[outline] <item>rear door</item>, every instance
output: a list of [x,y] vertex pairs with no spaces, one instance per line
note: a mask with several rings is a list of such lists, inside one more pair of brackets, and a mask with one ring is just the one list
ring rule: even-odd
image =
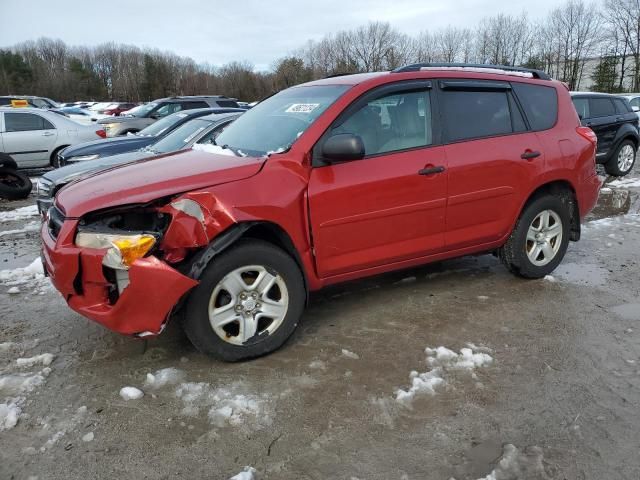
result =
[[496,241],[505,236],[513,227],[512,223],[517,214],[521,197],[528,192],[531,177],[544,165],[544,156],[537,135],[528,128],[521,110],[515,99],[509,82],[466,80],[439,81],[439,100],[449,175],[448,200],[446,218],[446,250],[458,250]]
[[[424,256],[442,251],[444,247],[444,228],[447,184],[446,161],[444,150],[434,134],[432,95],[430,89],[431,82],[413,81],[386,86],[369,93],[350,106],[332,125],[314,148],[314,167],[311,172],[308,187],[309,207],[317,270],[322,278]],[[364,159],[328,164],[320,162],[322,142],[333,134],[350,133],[362,137],[366,154]]]
[[5,112],[3,137],[4,151],[13,157],[20,167],[40,166],[49,164],[51,151],[55,148],[57,140],[57,131],[52,123],[38,114],[23,112]]

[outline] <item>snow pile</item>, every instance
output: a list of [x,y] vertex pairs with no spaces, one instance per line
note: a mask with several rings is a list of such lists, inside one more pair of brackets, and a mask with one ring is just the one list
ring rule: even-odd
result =
[[538,447],[527,447],[523,452],[510,443],[503,446],[503,454],[494,470],[489,475],[477,480],[521,480],[526,479],[547,480],[551,480],[552,477],[547,474],[544,467],[542,449]]
[[44,271],[41,259],[36,257],[28,266],[9,270],[0,270],[0,282],[9,286],[21,285],[44,279]]
[[22,229],[18,229],[10,230],[0,231],[0,238],[5,237],[16,235],[23,233],[33,232],[39,230],[41,224],[38,222],[32,222],[25,225]]
[[90,442],[94,440],[94,434],[93,432],[89,432],[82,437],[82,441],[86,442]]
[[53,354],[47,353],[37,355],[33,357],[27,358],[18,358],[15,363],[20,367],[32,367],[38,364],[45,366],[49,366],[53,361],[55,357]]
[[197,383],[190,382],[180,384],[174,394],[183,401],[183,407],[181,414],[189,416],[196,416],[202,408],[208,409],[208,416],[210,423],[217,427],[232,426],[238,426],[248,423],[269,425],[271,421],[269,416],[265,411],[265,400],[257,395],[242,392],[241,384],[236,384],[230,387],[222,387],[216,388],[206,383]]
[[640,214],[629,214],[621,215],[613,217],[608,217],[583,223],[583,227],[587,229],[610,229],[610,227],[625,226],[640,227]]
[[127,386],[120,389],[119,395],[126,401],[132,400],[136,400],[141,398],[145,395],[140,389],[133,387]]
[[234,152],[230,149],[220,146],[209,143],[201,144],[197,143],[193,145],[192,149],[198,151],[223,155],[232,156],[236,156]]
[[38,210],[36,205],[32,205],[28,206],[22,207],[12,210],[6,211],[0,211],[0,222],[16,221],[20,220],[24,220],[39,215]]
[[243,471],[232,477],[228,480],[254,480],[255,478],[256,469],[252,467],[248,466],[245,466]]
[[625,188],[640,187],[640,178],[620,178],[605,184],[609,187],[613,187],[617,188],[620,187]]
[[185,377],[185,373],[179,369],[173,368],[167,368],[156,371],[154,374],[148,373],[146,379],[144,387],[152,389],[158,389],[168,385],[175,385],[184,381]]
[[462,348],[459,353],[442,346],[435,348],[425,348],[427,356],[426,361],[431,370],[421,373],[414,371],[410,372],[411,386],[406,390],[399,389],[395,392],[397,402],[410,403],[417,394],[425,394],[435,395],[437,387],[447,384],[445,377],[450,372],[461,371],[473,374],[476,368],[485,367],[492,363],[493,359],[488,353],[473,351],[484,350],[489,350],[485,347],[479,348],[472,344],[467,348]]
[[51,368],[45,368],[38,373],[8,373],[0,376],[0,396],[4,397],[3,403],[0,403],[0,431],[7,430],[15,427],[22,412],[22,408],[27,400],[26,394],[30,393],[39,386],[45,383],[47,376],[51,373]]
[[360,358],[359,355],[346,349],[342,349],[341,354],[347,358],[348,358],[356,360]]
[[[55,433],[40,447],[40,451],[44,452],[55,444],[68,433],[76,429],[84,420],[87,413],[87,406],[80,406],[71,418],[66,418],[57,424]],[[52,427],[46,423],[42,429],[47,430]]]

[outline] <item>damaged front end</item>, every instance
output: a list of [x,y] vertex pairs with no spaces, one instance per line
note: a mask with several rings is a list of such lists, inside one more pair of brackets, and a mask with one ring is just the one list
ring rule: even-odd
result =
[[[198,284],[196,277],[188,274],[191,259],[233,220],[211,194],[190,193],[145,205],[126,206],[88,214],[79,219],[65,219],[60,210],[54,208],[49,214],[50,219],[42,225],[43,259],[46,270],[55,286],[65,297],[71,308],[83,315],[117,332],[141,337],[160,334],[170,314],[188,291]],[[56,227],[52,227],[55,218]]]

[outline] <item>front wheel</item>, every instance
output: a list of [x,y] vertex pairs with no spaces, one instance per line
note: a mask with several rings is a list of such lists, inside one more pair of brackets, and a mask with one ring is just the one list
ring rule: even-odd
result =
[[243,240],[235,246],[213,258],[200,279],[200,283],[189,296],[184,310],[184,326],[186,334],[197,349],[225,361],[237,361],[264,355],[277,349],[285,342],[297,327],[304,308],[306,295],[302,274],[297,264],[288,254],[271,244],[256,240]]
[[607,174],[614,176],[625,176],[631,171],[634,165],[636,156],[636,148],[634,143],[629,140],[625,140],[620,145],[613,156],[605,165],[605,170]]
[[541,278],[550,273],[559,265],[565,254],[568,246],[570,231],[570,212],[568,203],[563,198],[553,195],[536,198],[526,206],[517,222],[515,227],[505,245],[499,249],[498,253],[501,260],[512,273],[525,278]]

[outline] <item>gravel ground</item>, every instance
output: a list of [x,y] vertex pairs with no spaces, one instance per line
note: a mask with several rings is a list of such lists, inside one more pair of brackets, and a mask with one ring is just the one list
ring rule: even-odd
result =
[[[0,274],[0,402],[21,409],[16,426],[0,425],[0,479],[153,478],[227,479],[252,466],[258,479],[479,479],[493,473],[498,479],[640,479],[640,274],[640,170],[626,180],[606,186],[579,243],[572,243],[563,264],[547,279],[527,282],[509,275],[492,255],[468,257],[333,287],[314,296],[297,332],[284,348],[267,357],[239,364],[223,364],[195,352],[177,325],[171,325],[159,338],[146,341],[121,337],[73,313],[45,279],[33,278],[27,284],[13,285]],[[17,232],[38,218],[0,222],[0,271],[26,267],[38,256],[39,240],[35,231]],[[470,346],[477,362],[464,366],[460,357],[441,358],[425,349],[443,346],[456,352]],[[0,214],[33,203],[33,199],[0,204]],[[137,391],[120,389],[133,386],[145,394],[142,398],[124,400]],[[439,377],[432,392],[423,385]]]

